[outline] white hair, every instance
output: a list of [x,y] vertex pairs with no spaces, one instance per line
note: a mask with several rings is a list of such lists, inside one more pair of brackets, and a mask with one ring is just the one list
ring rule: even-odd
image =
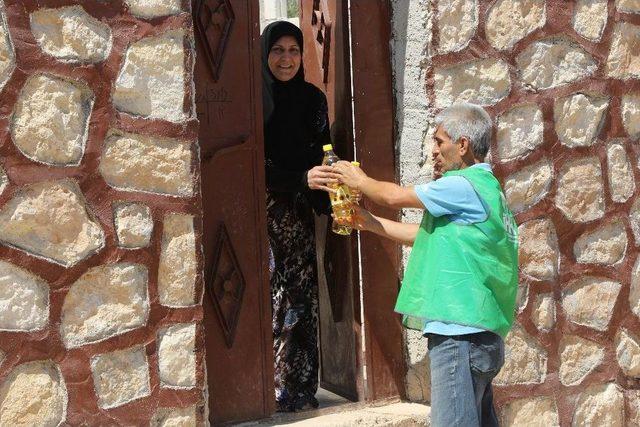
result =
[[492,121],[489,115],[482,107],[468,103],[457,103],[447,108],[438,114],[435,120],[437,125],[441,125],[443,129],[454,142],[458,142],[460,138],[465,137],[469,140],[474,156],[480,160],[484,159],[489,150],[492,134]]

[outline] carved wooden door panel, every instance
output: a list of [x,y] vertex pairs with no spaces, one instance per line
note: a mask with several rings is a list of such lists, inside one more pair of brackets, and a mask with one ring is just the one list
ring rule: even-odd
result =
[[272,333],[268,277],[262,129],[261,82],[258,0],[193,0],[197,55],[195,70],[196,104],[200,124],[199,135],[201,159],[205,268],[204,321],[206,333],[206,366],[208,382],[210,421],[214,425],[269,416],[274,410]]
[[[319,286],[320,304],[319,309],[320,331],[320,381],[322,387],[352,400],[361,400],[363,396],[363,384],[361,372],[361,324],[360,317],[357,242],[355,233],[348,237],[336,235],[330,231],[330,221],[323,217],[316,220],[316,239],[319,258]],[[347,0],[305,0],[300,2],[301,8],[300,24],[304,35],[304,59],[306,79],[324,91],[328,100],[332,140],[337,154],[343,159],[353,159],[353,148],[349,60]]]

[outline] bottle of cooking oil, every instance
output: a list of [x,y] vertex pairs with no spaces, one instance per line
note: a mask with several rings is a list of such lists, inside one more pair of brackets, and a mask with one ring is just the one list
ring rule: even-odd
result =
[[[344,219],[350,222],[353,213],[349,188],[348,186],[340,184],[333,184],[329,187],[337,191],[329,193],[333,212],[335,219]],[[331,144],[323,145],[324,156],[322,164],[330,166],[340,160],[338,156],[334,152]],[[346,225],[341,225],[334,219],[332,226],[332,232],[343,235],[349,235],[353,229]]]

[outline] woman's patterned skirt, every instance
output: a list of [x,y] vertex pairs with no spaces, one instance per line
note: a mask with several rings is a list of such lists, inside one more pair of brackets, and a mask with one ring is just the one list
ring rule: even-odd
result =
[[308,406],[317,407],[318,403],[314,396],[318,386],[318,356],[317,335],[318,313],[318,287],[314,227],[314,214],[306,198],[301,194],[296,195],[267,192],[267,212],[268,234],[272,259],[270,263],[271,275],[270,279],[275,363],[275,387],[277,407],[278,411],[294,411]]

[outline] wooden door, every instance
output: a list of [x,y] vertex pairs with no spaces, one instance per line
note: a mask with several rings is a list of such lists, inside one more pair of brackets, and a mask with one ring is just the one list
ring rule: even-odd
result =
[[[357,245],[357,235],[339,236],[330,231],[330,220],[325,216],[316,219],[316,245],[318,253],[319,286],[320,382],[321,387],[352,400],[363,400],[363,383],[361,365],[361,329]],[[332,141],[337,155],[344,159],[353,159],[353,142],[352,133],[348,23],[347,0],[315,0],[300,2],[300,25],[304,35],[304,59],[306,80],[314,84],[325,92],[328,102]]]
[[208,384],[210,421],[214,425],[269,416],[275,411],[271,315],[267,263],[267,251],[261,95],[261,65],[259,35],[259,0],[193,0],[197,55],[195,71],[196,106],[200,124],[201,170],[205,266],[204,322],[206,333],[206,365]]
[[[350,0],[352,51],[352,63],[354,104],[355,135],[357,155],[364,169],[374,178],[392,182],[396,180],[396,168],[394,138],[394,113],[390,50],[391,24],[391,9],[390,0]],[[365,363],[367,375],[367,400],[375,400],[405,396],[406,365],[403,352],[403,336],[400,316],[393,311],[400,284],[399,275],[401,266],[399,245],[390,240],[382,238],[372,233],[361,233],[361,261],[363,292],[365,347]],[[398,220],[400,212],[364,203],[375,215]]]
[[[394,118],[390,52],[391,8],[389,0],[301,0],[301,25],[305,38],[304,60],[307,79],[325,91],[328,99],[333,141],[339,157],[353,160],[354,132],[357,157],[366,171],[375,178],[395,182],[396,171],[394,137]],[[369,233],[361,233],[361,256],[358,260],[355,235],[345,239],[328,232],[325,255],[326,284],[320,279],[321,379],[323,386],[345,396],[357,396],[358,400],[376,400],[403,396],[406,371],[400,316],[393,312],[399,286],[400,249],[397,244]],[[373,213],[398,220],[398,211],[366,205]],[[359,283],[361,279],[363,290],[363,320],[360,314]],[[363,366],[366,371],[367,384],[363,384]],[[351,79],[353,83],[353,112],[351,100]],[[359,277],[358,262],[362,273]]]

